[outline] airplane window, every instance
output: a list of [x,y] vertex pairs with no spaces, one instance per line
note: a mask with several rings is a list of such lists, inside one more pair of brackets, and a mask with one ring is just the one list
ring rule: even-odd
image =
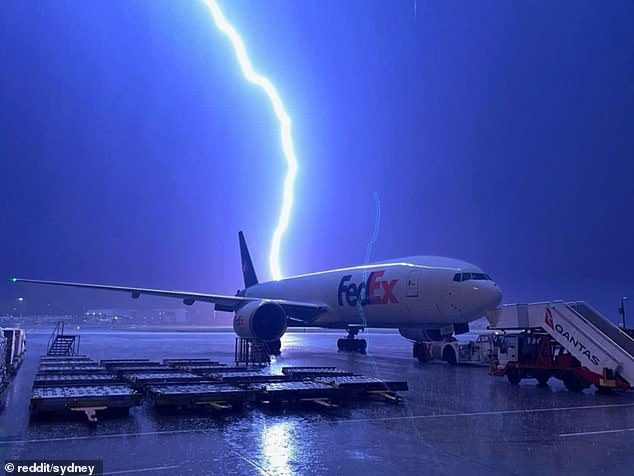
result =
[[463,273],[462,276],[462,281],[466,281],[472,279],[471,274],[472,273]]
[[453,278],[453,281],[459,282],[463,279],[461,279],[461,275],[460,273],[456,273]]

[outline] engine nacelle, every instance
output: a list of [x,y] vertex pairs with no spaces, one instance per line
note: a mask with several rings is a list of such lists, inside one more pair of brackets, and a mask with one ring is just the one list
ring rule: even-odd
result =
[[240,308],[235,314],[233,324],[234,330],[239,337],[244,338],[256,338],[265,342],[277,341],[285,332],[287,328],[287,317],[283,309],[278,304],[269,302],[253,301]]
[[432,328],[425,329],[421,328],[399,328],[399,333],[405,338],[415,342],[440,341],[446,340],[446,339],[451,337],[453,333],[453,327],[450,325],[443,328],[438,328],[434,329]]

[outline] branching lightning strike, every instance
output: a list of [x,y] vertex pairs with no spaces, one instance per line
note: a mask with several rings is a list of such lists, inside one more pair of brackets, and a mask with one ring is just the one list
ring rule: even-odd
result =
[[203,0],[212,15],[217,28],[225,34],[231,42],[243,73],[246,79],[264,90],[271,102],[276,116],[280,124],[282,146],[288,169],[284,184],[283,203],[278,222],[273,234],[269,259],[270,270],[273,280],[279,280],[283,276],[280,267],[280,255],[281,239],[288,226],[293,203],[293,188],[297,170],[297,162],[291,136],[291,120],[285,109],[281,99],[271,81],[255,71],[248,57],[244,43],[235,29],[227,20],[215,0]]
[[[381,214],[381,203],[377,192],[372,192],[372,194],[375,206],[375,219],[373,235],[367,244],[364,264],[363,281],[367,281],[367,268],[369,264],[372,248],[378,237]],[[364,327],[367,327],[367,319],[366,319],[361,301],[358,301],[357,308],[360,317]]]

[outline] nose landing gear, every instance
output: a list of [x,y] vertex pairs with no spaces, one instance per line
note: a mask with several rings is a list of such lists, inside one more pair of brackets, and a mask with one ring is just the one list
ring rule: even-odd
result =
[[361,327],[347,327],[348,337],[338,339],[337,344],[338,350],[341,352],[357,352],[365,354],[367,349],[367,341],[364,339],[357,339],[356,337],[359,332],[364,329]]

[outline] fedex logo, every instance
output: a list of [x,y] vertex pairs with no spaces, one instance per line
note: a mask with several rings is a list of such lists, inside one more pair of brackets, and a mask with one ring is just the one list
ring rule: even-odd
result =
[[352,275],[347,275],[343,276],[340,282],[338,290],[338,304],[343,307],[344,299],[349,306],[355,306],[360,303],[363,306],[370,304],[376,304],[399,303],[394,295],[393,291],[398,279],[389,280],[380,279],[384,274],[384,270],[369,273],[367,280],[358,284],[350,283]]

